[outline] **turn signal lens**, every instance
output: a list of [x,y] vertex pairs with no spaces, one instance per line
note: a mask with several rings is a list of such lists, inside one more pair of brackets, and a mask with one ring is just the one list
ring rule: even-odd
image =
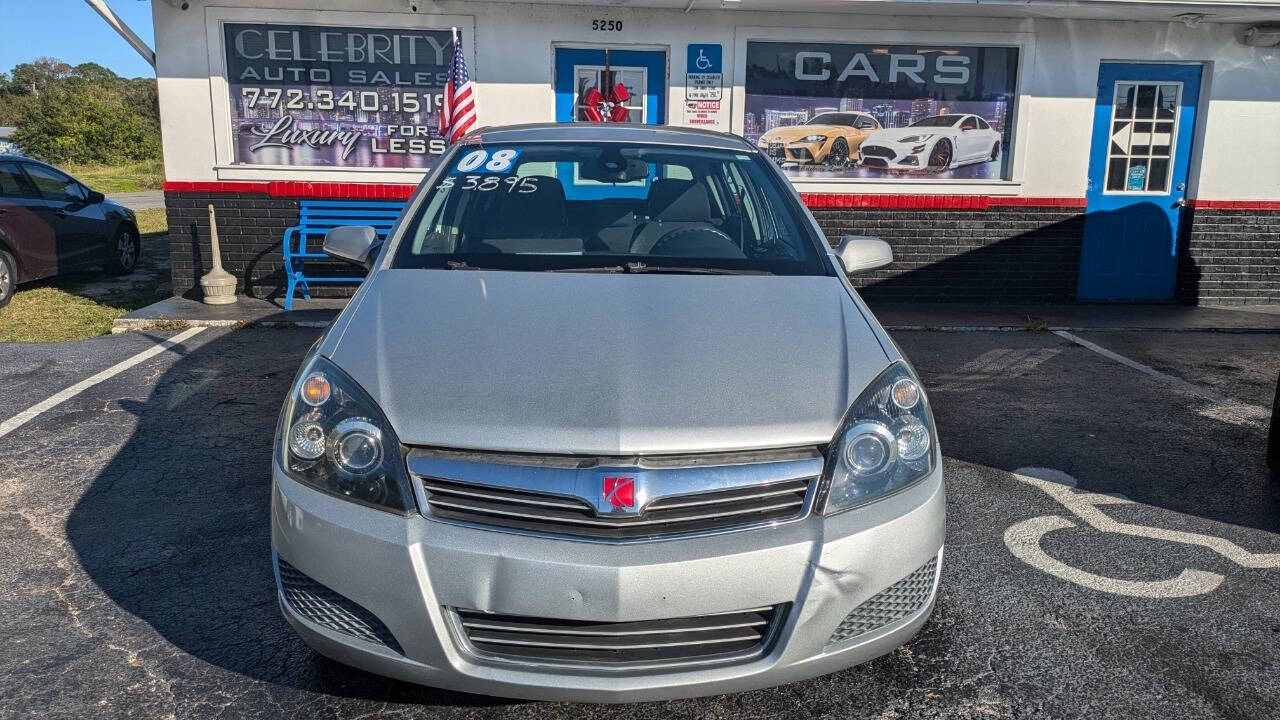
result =
[[908,410],[916,406],[920,399],[920,388],[913,380],[905,378],[897,381],[893,384],[891,393],[894,404],[899,408],[903,410]]
[[331,385],[323,373],[316,372],[308,376],[301,385],[300,393],[303,401],[313,407],[318,407],[327,402],[331,395]]

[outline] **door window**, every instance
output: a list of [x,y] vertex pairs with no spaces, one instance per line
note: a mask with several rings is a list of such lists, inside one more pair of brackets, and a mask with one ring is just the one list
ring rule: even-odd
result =
[[647,69],[640,67],[610,67],[579,65],[574,67],[577,98],[575,106],[575,122],[618,122],[645,123],[646,105]]
[[967,117],[961,122],[960,129],[963,131],[974,130],[978,127],[974,117]]
[[29,195],[26,184],[21,172],[16,163],[5,162],[0,164],[0,197],[25,197]]
[[1115,95],[1111,120],[1105,188],[1106,193],[1168,193],[1170,172],[1174,159],[1175,132],[1182,90],[1181,83],[1149,83],[1120,81],[1115,83]]
[[62,173],[47,167],[26,163],[24,167],[29,178],[43,197],[50,200],[69,201],[83,200],[86,196],[84,190],[77,181]]

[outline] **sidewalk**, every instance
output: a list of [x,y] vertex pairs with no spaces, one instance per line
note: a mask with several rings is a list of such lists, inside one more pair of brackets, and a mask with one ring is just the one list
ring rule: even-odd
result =
[[996,330],[1126,330],[1200,331],[1280,333],[1280,305],[1229,307],[1203,307],[1176,305],[1080,304],[1030,305],[998,304],[891,303],[867,301],[869,306],[883,325],[890,330],[935,330],[958,331]]
[[[1170,305],[1131,305],[1071,304],[1051,305],[904,303],[867,302],[876,316],[888,330],[988,331],[1057,330],[1140,330],[1280,333],[1280,305],[1231,308]],[[293,311],[285,311],[279,301],[240,296],[234,305],[212,306],[183,297],[171,297],[127,314],[114,321],[113,332],[125,332],[175,324],[206,327],[226,327],[243,325],[325,327],[346,304],[345,297],[295,301]]]
[[112,333],[144,330],[160,326],[211,327],[241,327],[249,325],[270,326],[313,327],[321,328],[327,326],[346,305],[348,298],[295,300],[293,311],[285,311],[280,301],[248,297],[241,295],[236,303],[229,305],[207,305],[199,301],[180,297],[172,297],[128,313],[114,320]]

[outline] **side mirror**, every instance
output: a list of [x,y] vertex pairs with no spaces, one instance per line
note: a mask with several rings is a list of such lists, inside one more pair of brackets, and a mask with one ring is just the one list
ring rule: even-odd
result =
[[368,226],[339,226],[328,231],[323,242],[323,249],[325,253],[337,259],[363,266],[366,270],[371,269],[376,249],[380,245],[375,228]]
[[104,202],[106,198],[102,192],[89,190],[86,197],[86,202],[90,204],[99,204]]
[[839,246],[834,253],[844,267],[846,274],[854,274],[871,271],[888,266],[893,262],[893,254],[889,244],[875,237],[847,235],[842,238]]

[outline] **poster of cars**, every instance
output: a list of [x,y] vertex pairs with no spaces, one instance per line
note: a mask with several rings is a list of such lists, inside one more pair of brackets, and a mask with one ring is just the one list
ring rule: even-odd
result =
[[295,25],[227,23],[224,28],[235,164],[260,165],[407,168],[429,168],[447,146],[437,131],[439,110],[452,50],[452,31]]
[[800,177],[861,178],[1010,179],[1018,62],[1017,47],[919,46],[753,41],[747,44],[744,135],[778,162],[789,175]]

